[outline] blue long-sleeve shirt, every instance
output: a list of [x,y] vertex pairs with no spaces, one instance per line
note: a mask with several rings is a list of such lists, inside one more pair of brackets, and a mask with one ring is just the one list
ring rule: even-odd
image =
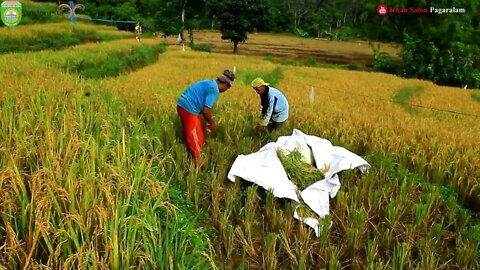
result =
[[260,95],[261,102],[260,109],[260,116],[263,125],[267,125],[269,121],[278,122],[283,122],[288,119],[289,105],[287,100],[283,93],[277,89],[271,86],[267,86],[267,90],[264,94]]
[[179,106],[191,113],[197,115],[201,114],[205,105],[211,109],[217,100],[219,96],[219,89],[217,84],[215,80],[202,80],[190,85],[180,97],[177,104]]

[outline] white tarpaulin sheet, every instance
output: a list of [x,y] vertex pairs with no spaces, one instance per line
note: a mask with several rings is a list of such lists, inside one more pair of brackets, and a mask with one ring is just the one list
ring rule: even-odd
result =
[[[302,153],[303,161],[310,164],[314,161],[318,169],[326,170],[324,179],[321,179],[300,192],[302,201],[322,218],[329,213],[329,199],[335,197],[341,185],[337,173],[344,170],[359,168],[364,174],[371,166],[361,157],[349,151],[344,148],[332,145],[328,140],[318,137],[306,134],[295,128],[291,136],[282,136],[278,138],[276,142],[268,143],[256,152],[248,155],[239,155],[234,162],[227,176],[230,181],[235,182],[235,177],[239,177],[251,182],[255,183],[267,190],[271,191],[275,197],[282,198],[287,198],[296,201],[299,206],[301,202],[297,195],[297,188],[295,184],[289,180],[286,172],[277,155],[277,150],[282,150],[286,155],[292,151],[297,150]],[[314,229],[318,237],[320,229],[318,219],[310,217],[300,217],[295,209],[294,217],[305,223]]]

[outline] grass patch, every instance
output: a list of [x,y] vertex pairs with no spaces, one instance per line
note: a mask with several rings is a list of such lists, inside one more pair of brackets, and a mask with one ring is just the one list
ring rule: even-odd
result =
[[314,67],[326,68],[331,69],[339,69],[343,70],[346,69],[350,69],[344,66],[345,65],[333,64],[316,64]]
[[93,25],[81,24],[74,25],[69,22],[64,23],[60,23],[42,24],[30,26],[20,26],[13,28],[9,28],[4,31],[0,32],[0,53],[2,53],[36,51],[50,49],[54,50],[87,42],[109,41],[124,38],[131,35],[130,34],[117,31],[112,29],[108,30],[101,28],[99,29]]
[[210,45],[206,44],[193,44],[195,45],[191,46],[192,50],[196,51],[211,52],[212,52],[212,49]]
[[266,54],[268,55],[264,55],[263,59],[267,61],[274,62],[275,58],[274,60],[274,56],[270,55]]
[[33,58],[37,63],[59,69],[67,73],[79,75],[80,77],[98,79],[108,77],[113,77],[121,75],[153,63],[157,60],[158,54],[163,53],[166,49],[166,45],[162,44],[152,45],[139,45],[121,41],[109,43],[80,45],[73,50],[65,50],[59,51],[54,54],[47,52],[33,53],[24,57],[29,58]]
[[272,56],[268,55],[263,58],[265,60],[275,63],[283,65],[291,66],[304,67],[316,67],[332,69],[339,69],[346,70],[346,69],[353,70],[358,70],[360,69],[358,65],[354,63],[346,66],[344,65],[324,63],[320,63],[315,60],[316,59],[311,58],[300,60],[295,60],[287,58],[275,58]]
[[400,88],[394,96],[393,99],[394,102],[399,104],[401,106],[407,110],[411,110],[411,107],[409,106],[409,102],[415,95],[420,93],[424,91],[424,88],[421,86],[409,86],[411,87],[406,87]]
[[106,77],[111,77],[118,76],[150,64],[154,63],[158,54],[165,51],[165,46],[159,45],[153,47],[142,45],[123,53],[119,53],[111,55],[105,61],[99,61],[93,57],[84,58],[73,66],[63,67],[68,70],[72,70],[77,73],[82,77],[98,79]]
[[347,68],[349,70],[361,70],[360,66],[356,63],[354,62],[353,62],[349,64],[348,63]]
[[28,1],[22,1],[22,18],[21,23],[22,25],[43,23],[54,22],[64,22],[69,19],[65,16],[61,16],[62,12],[58,8],[57,4],[53,3],[44,3]]
[[244,82],[246,85],[250,85],[250,84],[254,78],[258,77],[262,77],[266,83],[267,82],[273,86],[278,84],[281,79],[283,75],[283,70],[279,67],[277,67],[270,72],[268,73],[264,73],[257,71],[253,71],[247,70],[243,72],[238,76],[240,80]]
[[475,91],[471,93],[471,98],[476,101],[479,102],[480,102],[480,91]]

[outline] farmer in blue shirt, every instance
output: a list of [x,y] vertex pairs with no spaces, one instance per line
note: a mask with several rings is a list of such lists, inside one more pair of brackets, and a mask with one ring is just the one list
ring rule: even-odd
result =
[[225,70],[216,80],[205,80],[199,81],[189,86],[180,97],[177,104],[177,111],[180,117],[182,124],[187,147],[193,157],[194,164],[197,165],[197,160],[201,153],[204,146],[204,136],[201,117],[200,116],[201,113],[206,122],[206,127],[208,132],[214,131],[216,126],[213,120],[211,111],[220,94],[228,90],[232,85],[235,78],[234,73],[229,70]]
[[269,85],[269,83],[265,82],[262,78],[258,77],[251,82],[251,85],[260,97],[260,121],[257,129],[263,130],[267,129],[268,131],[279,130],[283,126],[284,122],[288,119],[289,109],[289,105],[287,100],[283,93],[279,90]]

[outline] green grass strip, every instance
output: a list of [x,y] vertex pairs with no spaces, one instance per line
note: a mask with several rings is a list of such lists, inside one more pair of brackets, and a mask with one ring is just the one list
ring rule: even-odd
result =
[[128,42],[120,41],[113,42],[81,45],[77,46],[73,49],[65,49],[54,53],[48,52],[28,53],[23,55],[19,54],[19,57],[24,57],[27,59],[33,59],[34,63],[44,66],[46,66],[79,76],[85,78],[90,78],[97,79],[122,75],[155,62],[159,54],[164,52],[166,48],[165,44],[145,45],[129,44]]
[[424,91],[423,87],[419,86],[415,86],[411,87],[405,87],[398,90],[396,94],[393,98],[394,102],[404,104],[409,102],[413,96]]
[[404,87],[399,89],[393,98],[393,101],[398,104],[407,111],[411,113],[415,112],[414,111],[409,105],[410,100],[417,94],[418,94],[424,91],[424,90],[422,86],[412,86],[410,87]]
[[27,26],[22,25],[14,28],[5,29],[0,32],[0,53],[37,51],[51,49],[55,50],[83,43],[90,42],[108,41],[120,39],[127,37],[127,33],[112,30],[113,28],[109,29],[92,25],[82,24],[75,25],[69,23],[56,23]]
[[95,58],[86,58],[72,66],[65,66],[64,69],[70,70],[75,72],[82,77],[98,79],[108,77],[113,77],[121,75],[133,70],[146,66],[155,62],[159,53],[163,53],[165,50],[165,45],[159,45],[151,47],[150,46],[142,45],[125,52],[109,55],[105,62],[101,61],[96,61]]

